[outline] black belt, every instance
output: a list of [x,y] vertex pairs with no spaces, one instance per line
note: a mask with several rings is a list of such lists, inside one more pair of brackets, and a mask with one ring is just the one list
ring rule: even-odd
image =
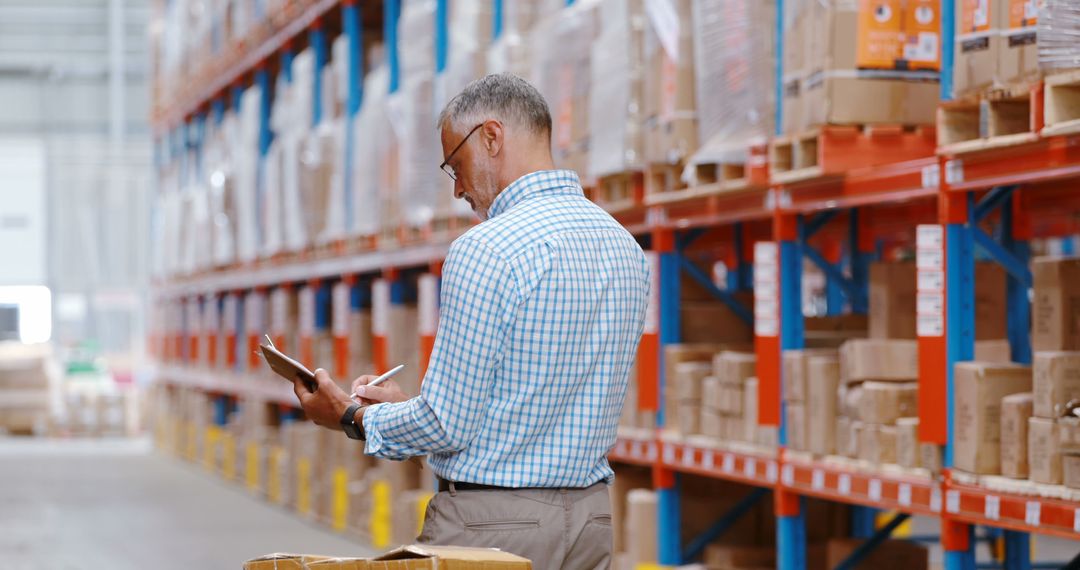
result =
[[[452,484],[455,491],[517,491],[539,489],[557,490],[561,488],[547,488],[533,487],[523,488],[507,487],[465,482],[460,482],[445,480],[440,477],[438,480],[438,492],[449,492]],[[584,488],[573,488],[564,488],[570,490],[585,489]]]

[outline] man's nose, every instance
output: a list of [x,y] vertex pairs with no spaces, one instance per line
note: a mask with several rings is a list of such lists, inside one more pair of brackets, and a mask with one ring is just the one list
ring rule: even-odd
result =
[[455,198],[460,199],[464,197],[465,193],[463,185],[460,178],[454,180],[454,194]]

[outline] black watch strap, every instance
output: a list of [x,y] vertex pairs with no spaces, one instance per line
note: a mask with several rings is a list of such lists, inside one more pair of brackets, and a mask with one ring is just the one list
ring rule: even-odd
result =
[[361,408],[360,404],[352,403],[347,409],[341,418],[340,422],[345,433],[349,438],[363,441],[365,440],[363,426],[356,423],[355,418],[356,412]]

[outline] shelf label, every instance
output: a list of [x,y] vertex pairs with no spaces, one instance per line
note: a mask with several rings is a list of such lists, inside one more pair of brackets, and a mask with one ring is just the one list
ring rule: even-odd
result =
[[931,487],[930,507],[931,511],[939,513],[942,509],[942,504],[941,489],[937,486]]
[[683,448],[682,463],[685,467],[695,467],[695,451],[691,448]]
[[754,284],[754,299],[771,300],[775,301],[778,297],[779,293],[778,286],[775,280],[761,282],[757,280]]
[[1025,511],[1025,523],[1031,526],[1039,526],[1041,523],[1041,502],[1037,501],[1027,501]]
[[824,472],[820,469],[815,468],[812,473],[812,479],[811,486],[813,490],[819,491],[824,488],[825,480],[825,476]]
[[917,249],[917,255],[916,262],[918,270],[928,269],[929,270],[940,270],[944,269],[944,253],[941,248],[925,249]]
[[634,442],[633,447],[632,456],[636,458],[643,459],[646,455],[645,444],[641,442]]
[[851,491],[851,479],[850,474],[846,473],[840,473],[838,480],[838,491],[841,495],[846,496],[850,495]]
[[984,514],[987,519],[995,521],[999,520],[1000,516],[1000,497],[992,495],[986,495],[984,503]]
[[712,470],[714,467],[714,452],[710,450],[703,450],[702,467],[707,470]]
[[625,440],[618,439],[616,443],[615,450],[615,454],[620,456],[624,456],[628,455],[627,450],[627,445]]
[[944,293],[939,291],[921,291],[917,293],[917,314],[934,315],[940,315],[944,313],[945,305],[945,300]]
[[940,224],[922,224],[917,226],[916,231],[916,245],[918,249],[928,249],[943,250],[944,246],[944,227]]
[[779,312],[779,304],[776,298],[766,298],[762,299],[755,299],[754,304],[754,314],[758,319],[765,318],[769,318],[773,319],[778,318]]
[[745,477],[752,478],[756,477],[756,460],[752,458],[746,458],[743,468],[743,473]]
[[783,466],[781,477],[782,484],[789,487],[794,484],[794,466],[788,464]]
[[920,291],[933,291],[937,292],[944,291],[945,281],[945,275],[944,271],[938,270],[919,270],[917,277],[917,289]]
[[663,449],[663,459],[664,463],[669,464],[673,464],[675,461],[675,450],[673,445],[668,444],[664,444]]
[[940,164],[933,164],[922,169],[922,188],[934,188],[938,187],[940,178]]
[[945,164],[945,179],[947,184],[958,184],[964,182],[964,173],[963,160],[958,159],[947,160]]
[[901,506],[908,507],[912,504],[912,489],[910,484],[906,483],[900,483],[898,487],[898,502]]
[[779,268],[775,261],[766,263],[755,258],[754,269],[754,277],[755,291],[760,287],[767,287],[766,291],[778,291],[777,284],[779,273]]
[[754,330],[756,336],[775,337],[779,335],[779,319],[768,319],[758,318],[755,319]]
[[1080,508],[1077,508],[1074,512],[1074,517],[1073,528],[1074,532],[1080,533]]
[[650,442],[645,444],[646,454],[646,461],[652,462],[656,460],[658,452],[658,446],[654,443]]
[[332,334],[336,337],[349,337],[349,326],[351,307],[351,295],[350,287],[345,281],[340,281],[334,284],[331,294],[332,325]]
[[775,242],[756,242],[754,252],[755,273],[757,274],[758,266],[765,265],[777,267],[778,263],[778,249]]
[[946,492],[946,509],[948,513],[957,514],[960,510],[960,492],[956,490],[950,490]]
[[868,495],[871,500],[876,501],[880,501],[882,497],[882,483],[880,479],[870,479],[868,487]]
[[777,472],[778,470],[778,464],[774,461],[769,461],[766,465],[766,478],[767,482],[772,483],[776,483],[778,476]]
[[944,315],[917,315],[917,335],[921,337],[940,337],[944,335],[945,329]]

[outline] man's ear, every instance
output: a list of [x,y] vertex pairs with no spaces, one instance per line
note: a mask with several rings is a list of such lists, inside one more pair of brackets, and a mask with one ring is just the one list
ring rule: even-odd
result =
[[484,146],[491,158],[498,155],[505,141],[505,131],[502,124],[497,120],[492,119],[485,122],[481,128],[481,130]]

